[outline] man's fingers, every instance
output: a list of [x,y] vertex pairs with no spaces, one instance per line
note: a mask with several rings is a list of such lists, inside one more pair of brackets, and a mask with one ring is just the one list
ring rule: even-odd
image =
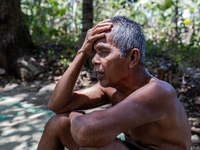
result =
[[95,30],[95,28],[107,25],[110,25],[108,24],[112,25],[111,21],[110,23],[111,19],[106,19],[108,20],[104,20],[98,23],[94,28]]
[[91,43],[93,43],[97,40],[105,37],[105,33],[99,33],[101,34],[97,34],[93,36],[92,37],[90,40]]
[[92,35],[98,34],[105,31],[110,30],[112,26],[110,24],[108,25],[96,28],[93,32]]
[[94,30],[100,27],[109,26],[107,25],[113,26],[113,24],[109,22],[105,22],[107,23],[98,24],[94,27],[92,29]]
[[112,26],[110,25],[112,24],[107,24],[106,26],[102,26],[95,29],[90,30],[90,36],[88,36],[88,41],[91,43],[95,42],[97,40],[105,37],[105,33],[103,32],[110,30]]
[[94,35],[102,32],[110,29],[113,25],[110,21],[109,23],[110,19],[108,19],[100,22],[94,27],[89,30],[90,35]]
[[109,23],[110,19],[106,19],[108,20],[105,20],[99,23],[94,27],[88,30],[87,33],[83,46],[82,45],[83,50],[88,50],[89,54],[90,54],[91,51],[92,53],[92,47],[95,41],[97,40],[105,37],[105,33],[103,32],[110,30],[112,27],[113,25],[110,21]]
[[76,117],[78,116],[82,116],[84,114],[82,113],[76,112],[72,112],[69,114],[69,118],[70,122]]
[[[92,35],[102,32],[102,31],[110,29],[113,25],[112,23],[105,23],[103,24],[98,24],[94,27],[88,30],[88,35]],[[101,32],[98,32],[99,31]]]
[[104,20],[98,23],[102,23],[111,21],[111,19],[107,19],[105,20]]
[[100,22],[94,27],[98,26],[102,26],[108,24],[114,24],[112,22],[108,21],[103,21],[101,22]]

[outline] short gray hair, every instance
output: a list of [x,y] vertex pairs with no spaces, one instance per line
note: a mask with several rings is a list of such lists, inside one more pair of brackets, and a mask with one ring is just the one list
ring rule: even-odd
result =
[[145,37],[143,31],[138,23],[123,16],[119,16],[111,18],[111,22],[115,25],[117,25],[117,28],[113,38],[113,42],[117,44],[117,45],[120,50],[122,57],[125,58],[129,53],[132,49],[137,48],[140,52],[141,57],[141,61],[144,65],[145,51],[145,45],[146,45],[145,41]]

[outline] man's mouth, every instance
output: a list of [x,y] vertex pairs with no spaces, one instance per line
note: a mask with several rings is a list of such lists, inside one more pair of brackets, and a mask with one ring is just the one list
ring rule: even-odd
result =
[[104,73],[98,72],[97,75],[98,76],[104,75]]
[[104,74],[105,73],[99,72],[97,72],[97,79],[100,80],[103,78]]

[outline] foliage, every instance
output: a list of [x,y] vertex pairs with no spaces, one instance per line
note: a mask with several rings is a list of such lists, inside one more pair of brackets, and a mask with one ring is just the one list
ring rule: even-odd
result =
[[[145,33],[147,43],[146,48],[148,53],[156,55],[160,55],[166,52],[172,58],[176,59],[175,63],[180,64],[185,64],[186,66],[190,66],[195,63],[199,68],[200,66],[195,62],[199,61],[200,35],[200,0],[121,0],[117,1],[113,0],[93,0],[94,12],[94,25],[103,20],[114,16],[123,15],[140,23]],[[82,23],[81,25],[82,15],[82,0],[33,0],[21,0],[21,5],[31,32],[35,44],[50,43],[66,45],[73,47],[79,39],[81,33]],[[63,59],[62,63],[66,64],[67,60]],[[49,52],[50,59],[52,54]]]
[[[71,62],[71,59],[74,58],[76,53],[71,49],[68,49],[64,52],[65,53],[60,55],[61,59],[60,61],[63,66],[65,69],[68,68]],[[68,59],[67,61],[66,57],[72,58],[70,59]],[[67,54],[68,54],[68,56],[64,55]]]
[[[74,4],[72,0],[21,0],[21,5],[23,13],[24,12],[26,20],[29,26],[32,37],[35,44],[42,44],[47,43],[62,44],[67,45],[65,44],[73,45],[76,40],[77,42],[77,35],[81,33],[81,10],[82,12],[81,2],[77,1],[78,5],[78,6],[75,11],[74,9]],[[76,12],[76,18],[72,18],[75,17],[72,11]]]

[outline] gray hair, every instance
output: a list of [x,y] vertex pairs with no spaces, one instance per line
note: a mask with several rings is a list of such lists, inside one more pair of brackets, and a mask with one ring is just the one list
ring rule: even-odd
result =
[[129,53],[132,49],[137,48],[140,52],[141,57],[141,61],[144,65],[145,51],[145,37],[143,31],[138,23],[123,16],[119,16],[111,18],[111,22],[115,25],[117,25],[117,29],[116,30],[113,38],[113,42],[117,44],[117,45],[120,50],[122,57],[125,58]]

